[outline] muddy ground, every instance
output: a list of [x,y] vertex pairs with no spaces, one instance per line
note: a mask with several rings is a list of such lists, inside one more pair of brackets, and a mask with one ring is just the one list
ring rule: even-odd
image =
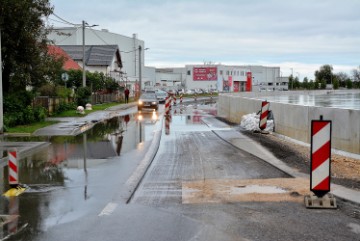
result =
[[[243,134],[256,141],[275,155],[278,159],[283,161],[289,166],[296,169],[300,172],[308,174],[310,173],[310,146],[301,145],[291,141],[288,139],[271,133],[266,135],[246,130],[235,123],[230,122],[225,119],[217,116],[216,118],[228,124]],[[337,184],[353,189],[360,190],[360,159],[353,158],[332,153],[331,156],[331,175],[332,177],[331,182]]]
[[[246,135],[259,143],[273,153],[276,157],[284,162],[288,165],[304,173],[310,174],[310,147],[298,144],[274,134],[261,134],[239,129],[240,132]],[[332,183],[338,184],[350,188],[360,190],[360,160],[336,154],[331,154],[331,169]]]

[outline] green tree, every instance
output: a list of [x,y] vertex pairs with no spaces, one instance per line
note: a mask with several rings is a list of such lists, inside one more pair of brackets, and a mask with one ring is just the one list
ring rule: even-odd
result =
[[26,86],[39,87],[58,73],[61,63],[57,63],[52,56],[48,55],[47,43],[47,31],[44,23],[43,18],[49,16],[53,11],[49,0],[0,0],[0,28],[2,36],[2,45],[3,75],[3,89],[5,93],[14,92],[21,90],[25,90]]
[[304,77],[303,81],[301,85],[302,88],[305,89],[309,89],[309,82],[307,77]]
[[346,88],[351,89],[353,88],[353,83],[349,78],[346,82]]
[[316,82],[317,81],[321,83],[321,88],[324,89],[326,88],[326,84],[331,84],[334,77],[334,76],[332,72],[333,71],[333,67],[330,65],[324,65],[320,67],[320,70],[316,70],[314,75],[315,75]]
[[289,78],[289,83],[287,84],[289,84],[288,88],[289,90],[293,90],[294,86],[294,79],[293,75],[290,75]]
[[339,83],[339,87],[342,87],[344,88],[348,85],[346,84],[348,79],[350,79],[348,75],[349,74],[347,74],[344,72],[340,72],[336,74],[335,77],[338,81]]
[[309,84],[308,85],[308,89],[313,90],[315,89],[315,84],[313,80],[310,80]]

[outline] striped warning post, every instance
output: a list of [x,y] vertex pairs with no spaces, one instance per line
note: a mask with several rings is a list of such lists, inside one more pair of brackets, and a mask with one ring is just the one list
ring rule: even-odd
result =
[[316,196],[321,197],[330,191],[330,179],[331,177],[330,172],[331,150],[331,121],[326,121],[321,118],[318,120],[313,120],[311,128],[311,172],[310,179],[311,187],[310,189]]
[[177,104],[176,100],[177,101],[176,95],[174,94],[172,95],[173,99],[173,105],[176,105]]
[[9,184],[11,187],[15,187],[18,186],[19,183],[18,170],[17,151],[15,150],[11,150],[13,151],[8,151],[8,158],[9,156],[8,162],[8,166],[9,174],[8,176]]
[[170,104],[171,100],[170,96],[167,96],[165,102],[165,115],[170,115]]
[[261,111],[259,124],[259,128],[262,130],[264,130],[266,128],[268,116],[269,109],[270,103],[266,101],[262,101]]

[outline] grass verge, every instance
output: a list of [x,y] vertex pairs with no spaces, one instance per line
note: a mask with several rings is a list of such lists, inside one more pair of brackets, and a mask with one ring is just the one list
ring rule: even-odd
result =
[[27,133],[31,134],[32,133],[38,129],[51,125],[58,123],[58,121],[42,121],[44,122],[31,123],[33,124],[25,125],[21,125],[14,127],[7,128],[6,133]]

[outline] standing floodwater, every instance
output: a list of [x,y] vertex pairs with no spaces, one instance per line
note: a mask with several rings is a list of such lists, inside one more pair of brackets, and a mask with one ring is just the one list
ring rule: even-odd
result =
[[271,102],[275,102],[293,104],[307,106],[333,107],[335,108],[348,109],[360,110],[360,92],[350,93],[343,92],[339,93],[330,91],[324,94],[317,94],[310,92],[306,94],[295,95],[297,94],[289,95],[282,95],[263,97],[261,99],[265,98]]

